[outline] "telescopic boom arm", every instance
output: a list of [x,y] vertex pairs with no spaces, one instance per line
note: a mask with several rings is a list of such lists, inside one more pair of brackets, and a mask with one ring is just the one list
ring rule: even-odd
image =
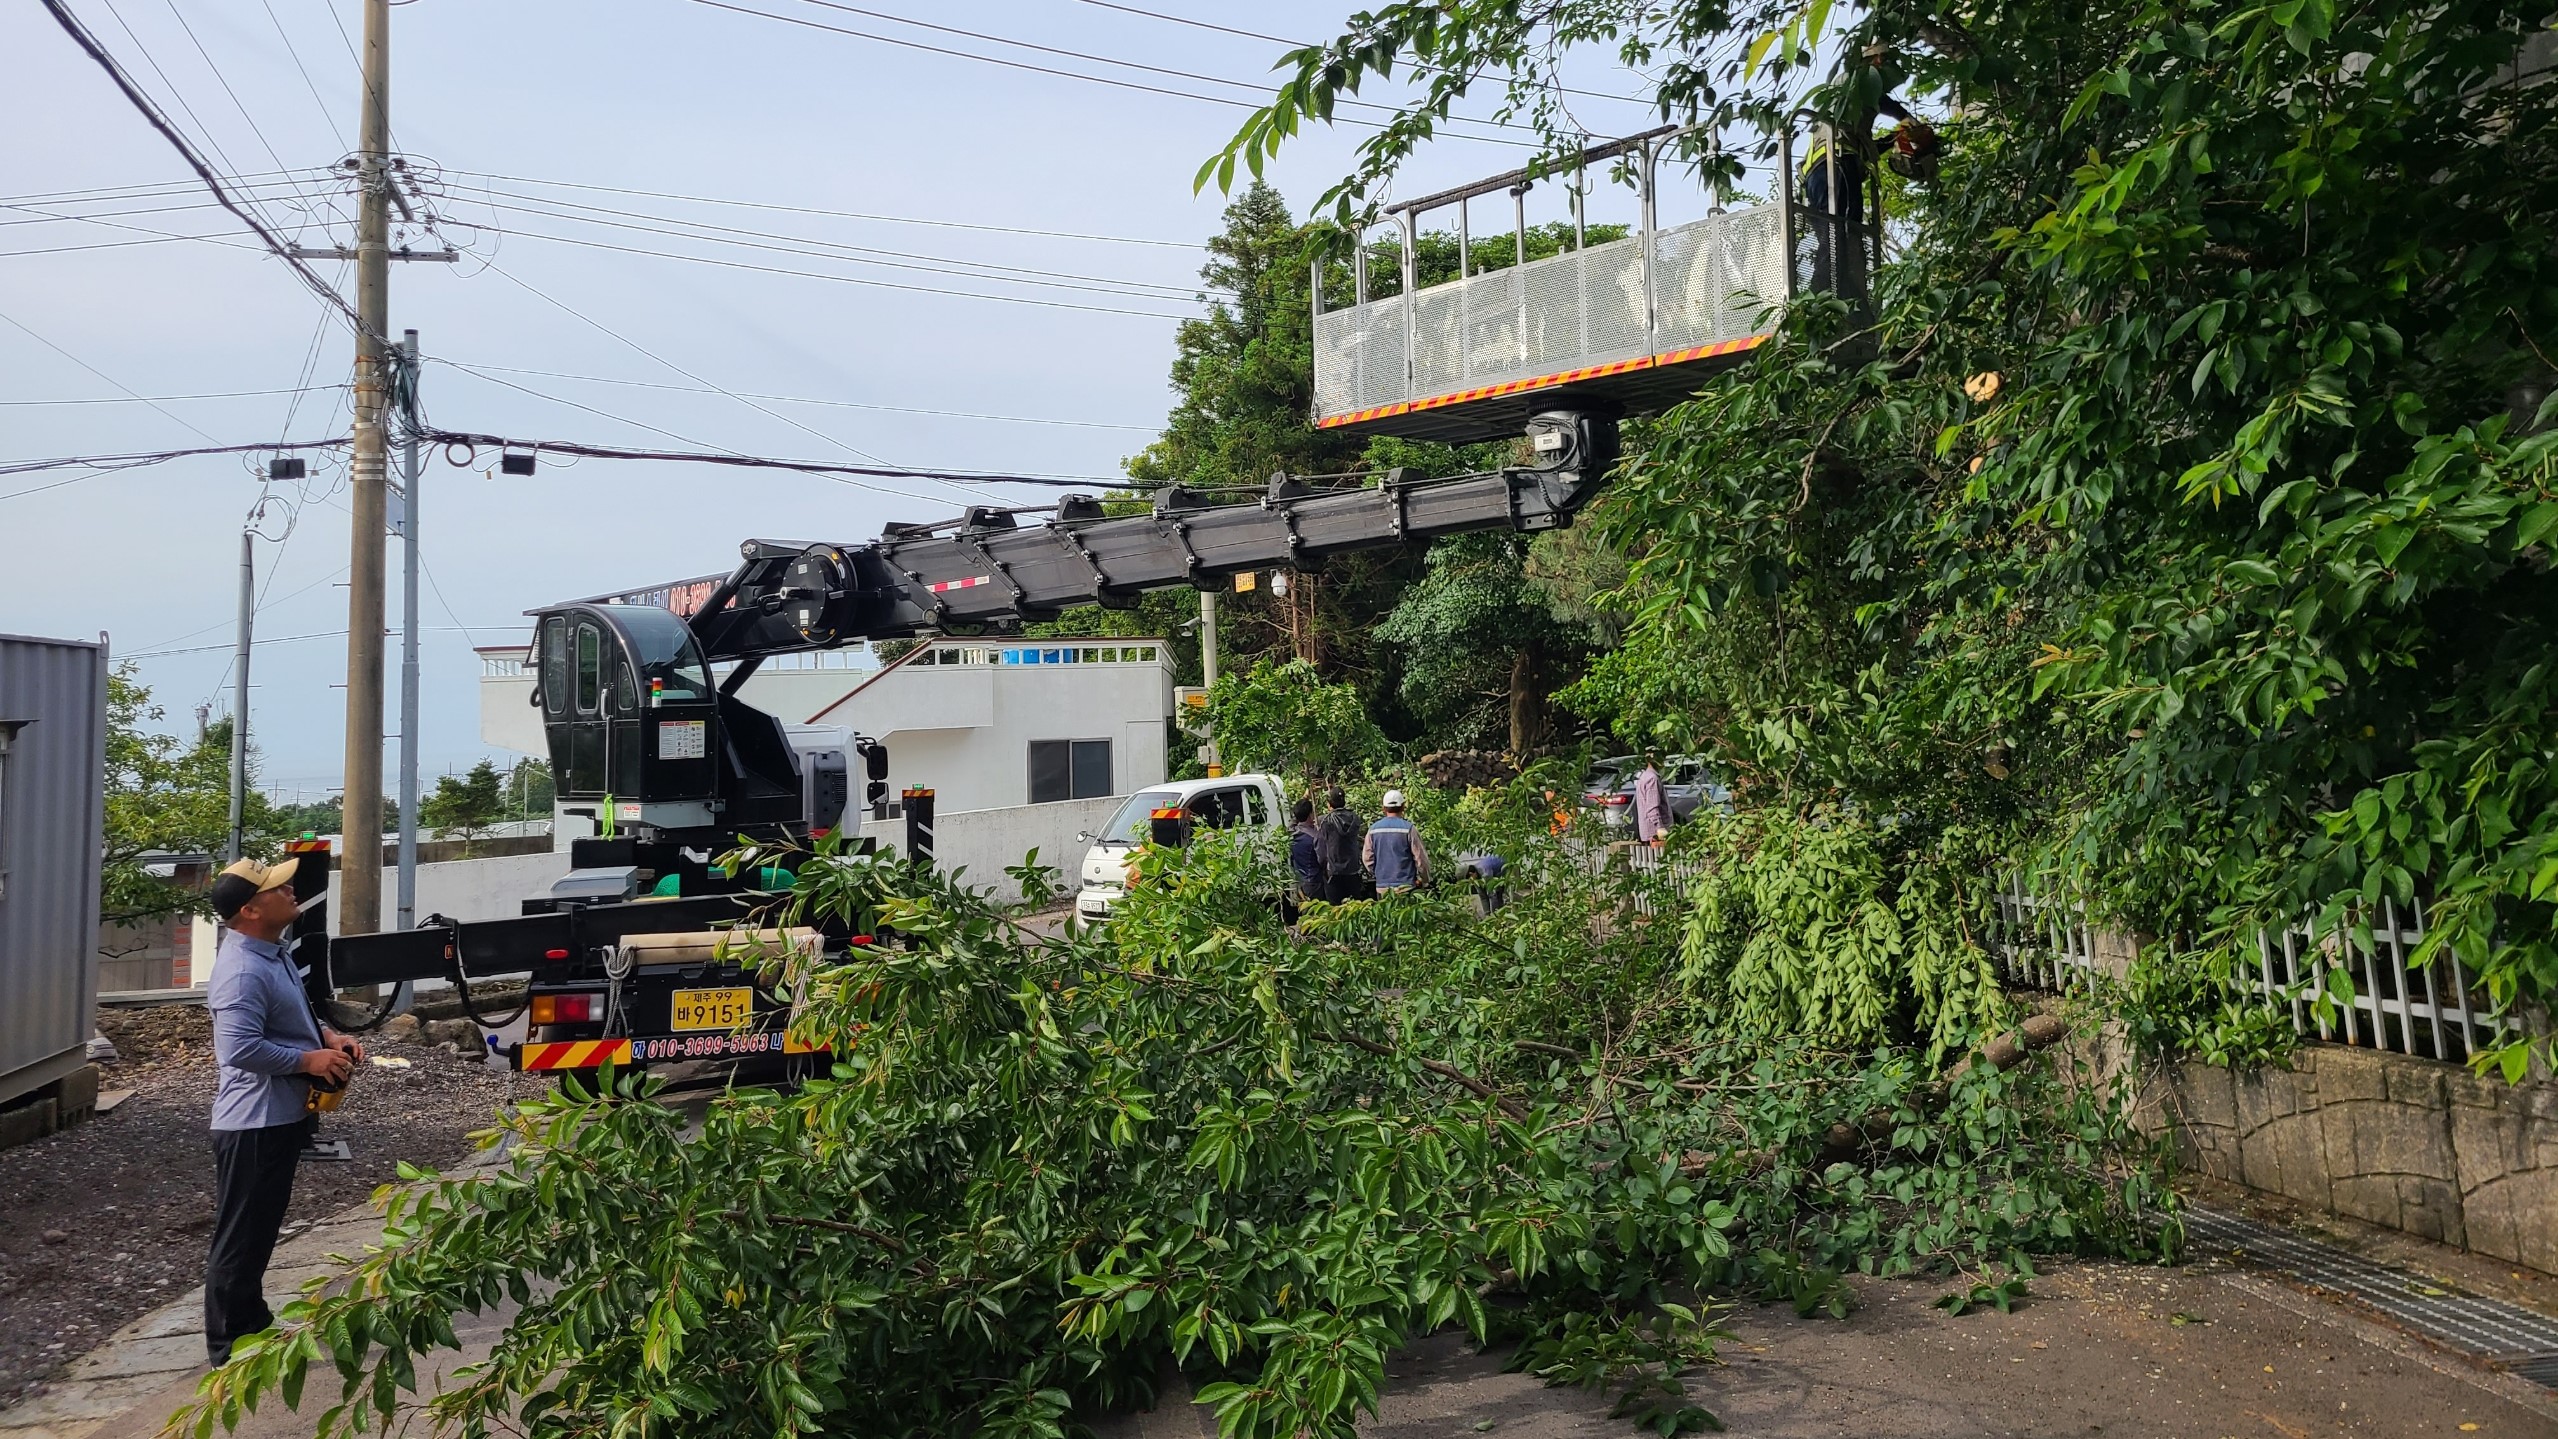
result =
[[1603,481],[1618,452],[1614,416],[1573,409],[1537,415],[1527,429],[1535,464],[1439,479],[1410,479],[1398,468],[1372,488],[1325,491],[1286,475],[1274,476],[1258,501],[1217,504],[1198,491],[1176,486],[1154,491],[1152,513],[1110,517],[1092,495],[1067,495],[1046,523],[1021,524],[1022,510],[981,507],[940,525],[891,525],[877,541],[856,545],[748,540],[743,563],[689,621],[707,660],[745,660],[872,639],[1043,618],[1073,605],[1125,606],[1143,591],[1186,585],[1211,588],[1235,573],[1272,566],[1314,570],[1330,555],[1491,528],[1530,532],[1563,527]]

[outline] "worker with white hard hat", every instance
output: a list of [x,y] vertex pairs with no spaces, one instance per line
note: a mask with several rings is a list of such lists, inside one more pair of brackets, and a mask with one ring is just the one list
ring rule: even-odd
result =
[[1363,857],[1379,892],[1409,891],[1429,877],[1429,859],[1419,831],[1404,813],[1406,798],[1401,790],[1388,789],[1382,798],[1383,815],[1368,829]]

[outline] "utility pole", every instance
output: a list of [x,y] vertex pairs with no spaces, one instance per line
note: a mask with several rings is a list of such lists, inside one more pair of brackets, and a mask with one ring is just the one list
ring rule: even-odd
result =
[[403,632],[400,700],[401,722],[397,905],[398,928],[403,931],[414,928],[418,829],[419,675],[420,596],[419,488],[422,465],[416,434],[416,386],[420,377],[418,331],[407,328],[401,348],[405,378],[401,395],[406,417],[400,533],[403,541]]
[[233,671],[234,681],[227,837],[224,857],[227,864],[243,857],[244,802],[249,738],[249,672],[254,611],[254,524],[244,524],[240,539],[240,569]]
[[343,935],[371,934],[380,928],[380,889],[386,520],[385,343],[388,301],[390,174],[388,106],[389,70],[389,0],[364,0],[357,249],[357,308],[359,324],[354,382],[351,479],[351,532],[341,882],[336,926]]
[[[1212,691],[1217,679],[1217,592],[1212,589],[1201,589],[1199,625],[1202,650],[1203,687]],[[1206,764],[1209,775],[1213,777],[1222,774],[1221,758],[1212,729],[1207,742]]]

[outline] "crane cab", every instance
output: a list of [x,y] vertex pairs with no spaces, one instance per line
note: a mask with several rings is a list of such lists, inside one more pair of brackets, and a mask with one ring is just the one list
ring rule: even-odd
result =
[[558,799],[596,804],[600,829],[630,824],[668,832],[712,827],[725,807],[722,766],[728,748],[720,697],[698,642],[683,619],[658,606],[579,603],[538,611],[532,666],[536,681],[532,702],[541,711]]

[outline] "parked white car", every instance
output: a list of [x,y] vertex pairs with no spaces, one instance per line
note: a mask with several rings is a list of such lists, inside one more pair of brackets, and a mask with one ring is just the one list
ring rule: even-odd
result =
[[1076,909],[1083,920],[1105,920],[1125,891],[1128,864],[1136,848],[1148,839],[1153,811],[1177,807],[1187,811],[1194,824],[1219,829],[1250,826],[1284,829],[1288,822],[1288,801],[1281,780],[1265,773],[1171,782],[1132,793],[1099,833],[1082,836],[1090,843],[1082,863]]

